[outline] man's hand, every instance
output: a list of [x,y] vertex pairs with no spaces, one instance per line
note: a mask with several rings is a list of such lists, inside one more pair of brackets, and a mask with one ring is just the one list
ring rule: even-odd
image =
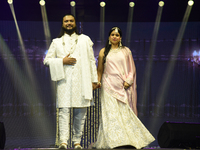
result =
[[93,90],[97,89],[98,88],[97,83],[92,83]]
[[67,56],[63,58],[63,64],[68,65],[72,65],[76,64],[76,59],[74,58],[69,57],[70,54],[67,55]]
[[101,88],[101,82],[98,82],[97,84],[97,88]]

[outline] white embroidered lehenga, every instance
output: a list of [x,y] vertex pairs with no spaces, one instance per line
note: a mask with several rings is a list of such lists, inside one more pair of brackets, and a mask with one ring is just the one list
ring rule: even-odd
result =
[[[96,149],[108,149],[117,147],[122,146],[133,146],[138,149],[142,148],[148,145],[155,140],[151,134],[142,123],[135,114],[133,110],[135,108],[130,105],[136,105],[136,98],[132,103],[130,99],[134,99],[136,93],[134,93],[134,89],[136,89],[136,74],[135,67],[130,50],[125,48],[116,53],[110,52],[107,57],[104,66],[104,72],[102,77],[101,98],[101,113],[102,111],[100,122],[99,130],[96,143],[95,144]],[[124,80],[129,83],[133,83],[131,87],[127,90],[124,90],[123,85]]]

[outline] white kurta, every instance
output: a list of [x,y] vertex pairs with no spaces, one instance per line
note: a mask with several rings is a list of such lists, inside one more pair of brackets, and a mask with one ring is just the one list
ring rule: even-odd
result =
[[[52,80],[57,82],[57,108],[66,107],[86,107],[90,106],[93,98],[92,82],[98,82],[97,78],[97,74],[94,55],[93,52],[93,43],[89,37],[85,35],[81,34],[82,35],[73,34],[70,36],[66,34],[60,38],[54,39],[51,44],[47,54],[44,60],[44,64],[50,66],[50,71]],[[70,65],[63,65],[63,58],[68,55],[69,53],[71,57],[76,58],[76,63],[74,66]]]

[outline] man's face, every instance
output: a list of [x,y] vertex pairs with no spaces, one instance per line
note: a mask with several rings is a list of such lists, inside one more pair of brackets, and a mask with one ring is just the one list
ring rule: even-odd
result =
[[63,22],[62,27],[68,30],[71,30],[75,28],[76,26],[75,20],[73,16],[69,15],[63,17]]

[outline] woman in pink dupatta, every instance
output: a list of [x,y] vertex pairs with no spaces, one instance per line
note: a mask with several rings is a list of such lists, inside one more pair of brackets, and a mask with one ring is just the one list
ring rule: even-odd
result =
[[106,149],[115,148],[123,146],[132,146],[138,149],[142,148],[146,146],[155,140],[154,138],[146,128],[137,117],[137,102],[136,79],[136,70],[134,62],[131,51],[126,47],[122,45],[121,41],[122,35],[121,30],[117,27],[115,27],[110,30],[109,35],[109,39],[106,44],[105,48],[101,49],[99,54],[98,65],[98,84],[101,89],[101,117],[98,135],[95,145],[97,149]]

